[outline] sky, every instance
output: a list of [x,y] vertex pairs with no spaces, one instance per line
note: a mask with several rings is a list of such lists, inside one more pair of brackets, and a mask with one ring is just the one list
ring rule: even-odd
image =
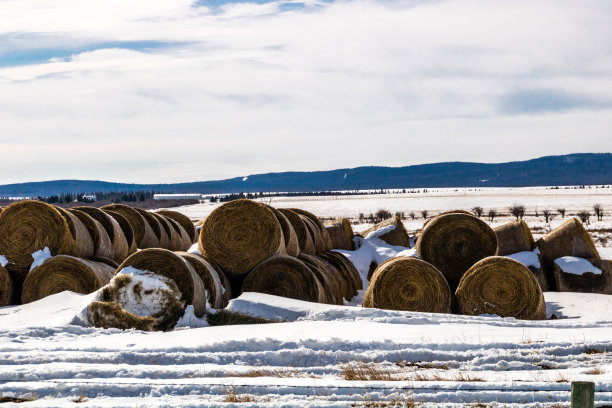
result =
[[291,0],[240,2],[213,0],[0,0],[0,184],[61,179],[93,179],[122,182],[155,183],[220,179],[275,171],[311,171],[372,165],[397,166],[445,161],[501,162],[577,152],[612,152],[612,3],[608,0],[378,0]]

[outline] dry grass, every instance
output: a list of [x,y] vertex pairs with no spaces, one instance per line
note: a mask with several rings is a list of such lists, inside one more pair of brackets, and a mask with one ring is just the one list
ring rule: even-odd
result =
[[248,402],[257,403],[263,403],[270,402],[270,398],[257,399],[254,395],[250,394],[238,394],[234,385],[230,389],[226,390],[225,395],[223,402],[236,403],[250,403]]
[[419,382],[434,381],[476,382],[486,381],[484,379],[469,373],[461,371],[444,375],[442,373],[435,371],[424,372],[403,370],[398,372],[393,372],[380,364],[374,363],[367,363],[360,361],[346,364],[341,367],[341,374],[344,379],[350,381],[415,381]]
[[561,373],[559,373],[557,378],[555,381],[555,382],[560,383],[565,383],[570,382],[569,378],[565,375]]
[[413,408],[422,404],[419,402],[415,402],[412,390],[409,395],[399,394],[393,397],[387,401],[376,401],[369,398],[364,398],[364,401],[353,404],[351,406],[358,407],[377,408],[396,407],[409,408]]
[[605,370],[600,367],[597,367],[599,366],[591,368],[588,372],[587,370],[587,374],[592,375],[600,375],[605,373]]
[[316,376],[306,374],[302,373],[297,370],[277,369],[273,370],[265,369],[253,369],[247,372],[231,375],[233,377],[242,377],[247,378],[264,377],[287,378],[307,377],[312,378],[316,378]]
[[586,348],[585,350],[585,354],[590,354],[588,355],[595,354],[601,354],[605,353],[605,350],[601,349],[591,348]]
[[408,362],[403,360],[401,361],[396,361],[394,364],[401,368],[414,367],[420,369],[435,369],[448,370],[452,367],[448,364],[437,363],[423,362]]
[[207,315],[207,320],[210,326],[234,325],[253,324],[278,323],[279,322],[266,319],[253,317],[246,315],[231,312],[223,310],[221,310],[213,314],[213,313]]
[[33,393],[28,396],[24,395],[17,397],[12,397],[4,396],[0,395],[0,403],[20,403],[29,402],[37,400],[37,393]]

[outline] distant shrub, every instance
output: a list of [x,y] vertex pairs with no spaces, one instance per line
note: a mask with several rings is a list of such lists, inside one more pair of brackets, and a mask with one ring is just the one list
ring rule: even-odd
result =
[[475,206],[477,207],[473,207],[471,210],[474,214],[476,216],[479,218],[482,216],[483,212],[483,208],[479,206]]
[[514,204],[513,206],[509,207],[509,210],[512,215],[516,217],[516,220],[522,219],[525,213],[525,206],[520,204]]

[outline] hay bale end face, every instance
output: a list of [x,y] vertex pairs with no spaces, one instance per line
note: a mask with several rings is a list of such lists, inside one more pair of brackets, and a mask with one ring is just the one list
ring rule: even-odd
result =
[[116,269],[106,264],[64,255],[59,255],[47,260],[43,263],[32,270],[27,276],[23,284],[23,288],[21,300],[24,304],[38,300],[50,295],[67,290],[72,291],[77,293],[88,294],[93,292],[108,284]]
[[243,291],[248,292],[256,292],[313,302],[317,302],[321,301],[323,288],[309,267],[301,261],[293,257],[286,255],[274,255],[256,266],[248,275],[243,284]]
[[611,272],[612,262],[608,260],[604,260],[596,259],[590,260],[574,257],[564,257],[555,260],[554,276],[556,287],[559,292],[576,292],[589,293],[612,294],[612,276]]
[[243,277],[264,260],[273,255],[285,252],[281,227],[273,212],[263,204],[249,200],[241,199],[226,203],[217,208],[207,217],[202,226],[198,246],[202,255],[211,259],[227,273],[236,277]]
[[394,258],[381,264],[376,270],[373,275],[365,295],[363,303],[363,307],[374,307],[383,309],[439,313],[451,313],[451,293],[448,283],[440,271],[428,262],[415,258]]
[[310,255],[314,255],[316,252],[315,246],[308,228],[306,226],[300,215],[288,209],[278,209],[287,219],[291,224],[297,236],[300,253],[304,253]]
[[370,227],[359,234],[365,238],[369,236],[375,236],[390,245],[408,247],[410,247],[409,236],[400,218],[395,216]]
[[354,245],[352,240],[354,235],[351,224],[349,220],[345,218],[341,218],[341,219],[327,223],[325,226],[331,241],[331,249],[354,250]]
[[494,231],[497,237],[498,246],[496,255],[503,256],[526,251],[533,251],[535,248],[535,242],[528,226],[524,220],[519,220],[508,223],[495,228]]
[[581,223],[577,218],[571,218],[561,225],[541,238],[535,243],[540,252],[540,257],[542,261],[542,267],[551,290],[557,290],[554,275],[554,260],[566,256],[570,256],[588,259],[601,259],[590,236]]
[[487,314],[529,320],[539,320],[546,319],[546,309],[543,294],[539,285],[532,272],[525,266],[519,262],[506,257],[492,256],[478,262],[467,271],[462,278],[456,291],[456,295],[459,312],[468,315],[476,315]]
[[483,221],[471,215],[459,213],[451,213],[433,218],[422,231],[416,243],[416,251],[419,258],[430,263],[440,270],[446,278],[452,291],[456,288],[462,276],[470,267],[483,258],[494,255],[497,249],[497,239],[494,231]]

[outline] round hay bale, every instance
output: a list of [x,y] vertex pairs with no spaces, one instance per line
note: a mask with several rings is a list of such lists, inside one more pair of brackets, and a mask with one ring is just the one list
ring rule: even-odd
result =
[[363,289],[363,283],[359,273],[352,262],[348,258],[342,254],[334,251],[330,251],[325,253],[330,256],[332,256],[338,260],[338,262],[343,264],[348,277],[352,283],[355,291],[353,296],[357,294],[357,290],[358,291]]
[[334,262],[329,262],[325,257],[321,257],[321,254],[315,256],[324,266],[325,269],[328,273],[332,280],[334,284],[334,300],[337,305],[344,305],[345,294],[351,293],[350,286],[348,282],[344,277],[343,272],[336,267]]
[[155,249],[151,248],[142,250],[128,257],[117,269],[117,275],[126,267],[132,267],[142,271],[146,271],[172,279],[182,294],[182,299],[189,305],[193,305],[196,316],[201,316],[205,311],[206,300],[202,281],[188,262],[179,255],[165,249]]
[[155,217],[149,212],[138,208],[134,208],[141,216],[143,218],[145,227],[144,232],[143,240],[139,243],[138,247],[143,249],[150,248],[161,248],[162,230],[161,226]]
[[119,264],[117,261],[111,258],[103,257],[94,257],[88,260],[101,263],[103,263],[111,267],[115,270],[118,268]]
[[339,273],[342,281],[343,298],[349,300],[358,293],[356,292],[362,289],[361,280],[356,270],[350,261],[342,255],[333,251],[329,251],[318,255],[318,256],[334,266]]
[[[165,234],[167,240],[166,249],[173,251],[177,251],[182,249],[182,239],[179,233],[177,233],[170,223],[167,218],[159,214],[151,213],[158,221],[162,228],[162,235]],[[163,239],[160,239],[160,245],[163,241],[164,243]]]
[[503,256],[525,251],[533,251],[535,248],[535,242],[528,226],[524,220],[517,220],[494,228],[498,244],[496,255]]
[[346,218],[342,218],[337,220],[326,223],[325,228],[327,231],[331,241],[331,249],[335,249],[354,250],[354,245],[352,240],[354,235],[350,221]]
[[180,224],[187,233],[187,234],[190,239],[190,246],[197,241],[197,237],[196,230],[194,224],[188,217],[181,213],[174,211],[165,209],[163,210],[158,210],[157,213],[165,216],[175,221]]
[[449,286],[442,273],[435,267],[429,263],[417,258],[407,257],[400,257],[390,259],[379,266],[374,273],[365,294],[363,302],[363,307],[374,307],[383,309],[437,313],[450,313],[451,307],[451,294]]
[[323,288],[309,267],[303,262],[293,257],[286,255],[273,255],[256,266],[249,274],[245,280],[243,286],[243,291],[248,292],[257,292],[312,302],[319,302],[323,300]]
[[13,287],[11,278],[7,270],[0,264],[0,308],[9,304],[11,300]]
[[77,256],[84,258],[88,258],[94,255],[94,242],[86,227],[80,220],[78,217],[66,210],[60,207],[56,207],[61,214],[65,218],[71,233],[77,245]]
[[114,328],[124,330],[132,329],[146,331],[152,331],[156,330],[156,319],[152,317],[140,317],[126,311],[117,303],[113,302],[108,302],[94,301],[86,307],[86,316],[88,323],[97,328],[109,329]]
[[455,210],[450,210],[441,212],[435,216],[427,219],[424,221],[423,228],[433,219],[437,217],[449,214],[465,214],[474,216],[472,215],[474,214],[466,210],[454,209]]
[[612,277],[611,270],[612,262],[608,260],[595,259],[589,260],[584,260],[580,258],[569,257],[570,262],[575,261],[583,263],[590,262],[589,271],[580,274],[576,273],[565,265],[569,265],[567,257],[555,260],[554,266],[554,276],[556,286],[559,292],[576,292],[589,293],[612,294]]
[[43,298],[47,296],[67,290],[78,293],[89,294],[108,284],[116,269],[106,264],[87,260],[67,255],[59,255],[49,259],[29,272],[23,284],[21,299],[22,303],[29,303]]
[[216,272],[219,276],[222,285],[223,291],[222,289],[223,299],[223,307],[227,306],[230,300],[238,296],[233,296],[232,287],[230,280],[220,266],[215,263],[210,259],[200,255],[198,255],[211,265]]
[[301,209],[295,208],[290,209],[300,215],[304,216],[311,220],[318,230],[320,235],[323,240],[323,248],[319,253],[327,250],[331,250],[332,245],[331,240],[328,233],[323,224],[319,218],[313,214],[307,211]]
[[269,206],[267,207],[273,212],[279,223],[281,227],[283,235],[285,248],[287,254],[291,256],[298,257],[300,253],[300,249],[298,241],[297,235],[292,225],[286,217],[280,211],[273,207]]
[[326,248],[324,240],[320,233],[319,229],[312,220],[307,217],[303,215],[299,215],[302,219],[305,225],[307,230],[311,237],[315,247],[315,254],[317,254],[326,251]]
[[552,231],[545,235],[536,242],[536,246],[540,252],[540,258],[542,262],[542,267],[546,276],[550,290],[557,290],[554,275],[554,260],[566,256],[572,256],[587,259],[601,259],[589,234],[578,219],[574,217],[570,219]]
[[223,300],[224,290],[220,276],[213,266],[201,256],[184,252],[176,252],[181,256],[189,263],[198,275],[203,283],[206,291],[208,304],[209,303],[213,309],[220,309],[224,307],[224,298]]
[[365,238],[373,235],[390,245],[406,247],[410,247],[409,236],[400,218],[395,216],[370,227],[359,234]]
[[120,204],[112,204],[100,208],[105,211],[110,211],[122,215],[129,223],[132,228],[137,249],[138,248],[144,248],[140,246],[144,240],[146,244],[155,243],[154,233],[142,216],[134,208]]
[[322,295],[320,302],[330,304],[342,304],[342,298],[339,298],[341,290],[334,274],[322,260],[313,255],[302,254],[298,259],[308,266],[321,285],[323,297]]
[[81,221],[88,231],[93,242],[94,250],[93,256],[87,257],[90,259],[94,257],[112,258],[114,256],[114,252],[111,240],[101,223],[84,212],[76,208],[72,208],[67,210],[77,217]]
[[170,218],[166,217],[166,221],[170,224],[176,233],[178,237],[179,241],[178,246],[179,244],[179,250],[186,251],[190,249],[192,245],[192,241],[188,234],[180,224],[174,220]]
[[452,213],[436,217],[430,221],[420,234],[416,244],[416,251],[419,258],[430,263],[440,270],[446,278],[452,291],[456,288],[462,275],[476,262],[488,256],[494,255],[497,249],[497,239],[493,230],[483,221],[471,215],[460,213]]
[[129,222],[124,216],[119,213],[112,211],[108,210],[104,210],[104,212],[116,220],[119,225],[122,231],[127,243],[128,247],[128,251],[127,256],[131,255],[137,251],[137,246],[134,234],[134,230]]
[[93,218],[101,224],[110,239],[113,253],[111,257],[118,262],[121,262],[127,258],[129,251],[129,245],[127,240],[119,223],[111,215],[100,209],[93,207],[81,206],[83,207],[74,207],[77,209],[84,212]]
[[280,225],[273,212],[263,204],[251,200],[241,199],[226,203],[216,208],[206,219],[201,229],[198,247],[202,255],[210,258],[227,273],[236,277],[243,277],[256,266],[266,259],[273,255],[285,252],[282,230]]
[[458,310],[461,314],[474,315],[489,314],[527,320],[539,320],[546,319],[546,309],[543,295],[539,285],[532,272],[525,266],[519,262],[509,258],[498,256],[492,256],[479,261],[468,270],[461,279],[456,292]]
[[52,255],[64,254],[76,256],[78,251],[77,244],[71,232],[67,221],[57,209],[51,205],[42,202],[25,200],[11,205],[5,208],[0,215],[0,254],[7,258],[8,262],[6,266],[13,280],[13,284],[19,287],[27,274],[33,261],[32,253],[48,247]]
[[285,216],[292,226],[296,234],[298,242],[300,253],[305,253],[310,255],[314,255],[316,253],[316,249],[311,235],[300,215],[288,209],[279,209],[277,210]]

